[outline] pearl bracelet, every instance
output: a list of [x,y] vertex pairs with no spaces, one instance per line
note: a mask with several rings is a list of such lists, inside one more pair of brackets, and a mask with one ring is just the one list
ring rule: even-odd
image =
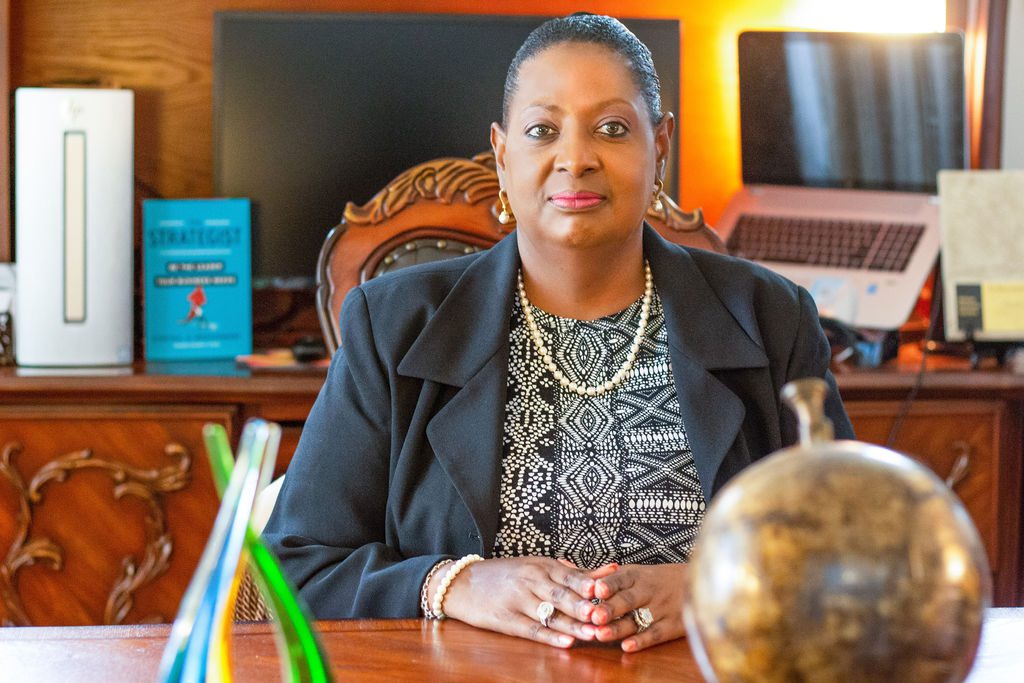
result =
[[443,606],[447,591],[452,582],[463,569],[470,565],[484,559],[479,555],[475,554],[471,554],[463,557],[454,563],[442,579],[437,592],[434,598],[432,606],[433,618],[441,620],[448,618],[443,610]]
[[420,606],[424,616],[428,619],[435,619],[434,614],[431,608],[428,593],[428,588],[431,581],[435,574],[441,569],[454,562],[452,559],[446,559],[439,562],[432,567],[426,576],[421,589],[421,599]]

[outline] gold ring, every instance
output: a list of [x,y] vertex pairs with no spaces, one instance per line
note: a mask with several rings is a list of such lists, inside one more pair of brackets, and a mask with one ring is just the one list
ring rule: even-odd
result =
[[632,617],[637,627],[637,634],[641,633],[649,628],[653,623],[653,615],[650,609],[646,607],[642,607],[632,611]]

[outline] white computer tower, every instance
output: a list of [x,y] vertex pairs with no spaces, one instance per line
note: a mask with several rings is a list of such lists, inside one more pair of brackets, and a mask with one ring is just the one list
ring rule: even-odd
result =
[[133,359],[133,91],[126,90],[43,88],[18,88],[15,94],[15,261],[19,270],[16,294],[15,351],[19,366],[77,366],[129,364]]

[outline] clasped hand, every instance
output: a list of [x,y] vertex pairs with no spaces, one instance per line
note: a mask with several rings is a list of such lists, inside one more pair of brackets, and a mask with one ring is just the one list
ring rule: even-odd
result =
[[[623,651],[632,652],[684,636],[685,631],[682,619],[686,564],[644,565],[606,565],[594,570],[581,570],[567,562],[541,557],[488,559],[467,567],[450,586],[444,610],[451,617],[475,626],[564,648],[570,647],[576,640],[609,642],[620,641]],[[641,632],[633,616],[633,610],[648,608],[653,618],[650,626]],[[536,613],[542,602],[552,603],[555,611],[544,627]]]

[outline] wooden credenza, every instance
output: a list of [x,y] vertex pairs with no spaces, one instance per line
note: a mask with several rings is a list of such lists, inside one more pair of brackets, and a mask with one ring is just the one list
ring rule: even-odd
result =
[[[225,425],[234,439],[248,417],[262,417],[282,424],[283,438],[277,469],[283,473],[323,379],[323,370],[251,373],[232,364],[155,365],[115,374],[0,369],[0,623],[19,625],[82,625],[170,621],[201,553],[218,504],[201,439],[202,424],[213,421]],[[895,440],[895,447],[921,459],[949,483],[964,502],[985,542],[993,572],[996,605],[1022,605],[1021,544],[1024,377],[996,372],[929,373]],[[884,444],[914,379],[913,373],[874,371],[840,375],[840,387],[860,439]]]
[[166,622],[172,620],[210,532],[218,503],[202,441],[202,426],[209,421],[225,425],[234,443],[246,419],[257,416],[280,423],[284,431],[276,470],[283,473],[324,376],[324,371],[251,374],[230,362],[153,366],[113,375],[0,368],[0,623],[19,625],[73,625]]
[[[922,461],[946,481],[963,502],[984,543],[992,571],[995,605],[1018,606],[1024,601],[1024,579],[1021,575],[1022,491],[1022,445],[1024,441],[1024,376],[994,371],[944,371],[925,374],[920,389],[891,446]],[[859,440],[886,445],[894,423],[915,383],[914,372],[857,371],[836,378]]]

